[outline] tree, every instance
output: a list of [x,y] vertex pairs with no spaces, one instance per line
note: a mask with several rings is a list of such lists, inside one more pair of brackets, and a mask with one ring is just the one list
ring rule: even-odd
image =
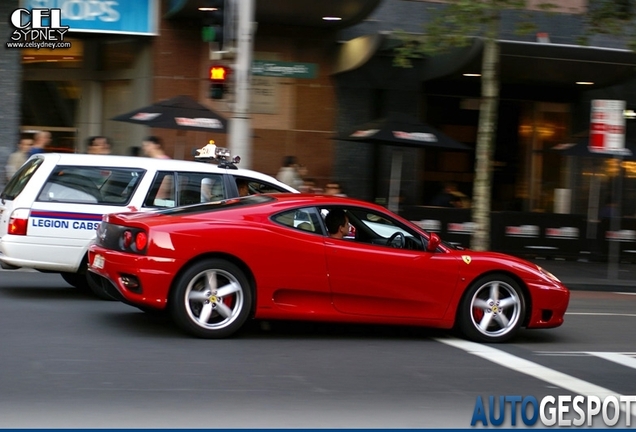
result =
[[581,36],[580,44],[587,45],[590,37],[596,34],[603,34],[617,37],[625,42],[626,46],[633,51],[636,50],[636,27],[633,20],[635,16],[635,7],[630,0],[595,0],[589,2],[587,11],[584,16],[585,28],[585,33]]
[[[403,32],[395,33],[402,42],[395,50],[394,65],[402,67],[411,67],[411,59],[431,55],[469,44],[476,37],[483,39],[483,49],[481,79],[481,99],[475,158],[475,177],[473,189],[472,219],[476,226],[471,242],[471,248],[475,250],[487,250],[490,244],[490,222],[492,171],[500,85],[498,76],[499,62],[499,49],[498,40],[503,12],[513,10],[524,12],[528,10],[526,0],[449,0],[445,6],[434,14],[431,21],[426,26],[422,35],[407,34]],[[525,20],[518,23],[518,31],[525,32],[532,30],[532,24]],[[540,4],[540,9],[551,9],[552,4]]]

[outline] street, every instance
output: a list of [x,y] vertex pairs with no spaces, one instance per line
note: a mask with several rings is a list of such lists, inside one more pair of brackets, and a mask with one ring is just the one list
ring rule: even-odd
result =
[[[132,427],[155,428],[288,428],[293,427],[402,428],[469,427],[477,398],[493,395],[532,395],[540,400],[545,395],[582,394],[604,391],[618,395],[634,395],[636,374],[635,344],[636,296],[628,293],[574,291],[564,326],[549,330],[525,330],[511,344],[477,345],[458,338],[450,332],[411,328],[301,323],[252,323],[235,338],[220,340],[198,340],[182,333],[165,318],[153,317],[124,304],[98,300],[69,286],[58,275],[24,271],[0,271],[0,311],[4,324],[0,333],[0,389],[0,428],[113,428]],[[539,366],[542,373],[532,375]]]

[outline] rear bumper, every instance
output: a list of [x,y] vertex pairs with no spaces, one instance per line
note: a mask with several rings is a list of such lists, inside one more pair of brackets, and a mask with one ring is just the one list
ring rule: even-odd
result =
[[[93,279],[99,282],[108,294],[125,303],[140,307],[162,310],[166,308],[170,289],[174,276],[179,268],[177,262],[173,259],[137,255],[110,250],[93,245],[89,248],[88,257],[88,270],[98,277],[106,280]],[[124,279],[133,277],[140,283],[138,288],[132,289],[124,283]],[[98,255],[103,258],[103,265],[95,266],[95,259]]]
[[0,262],[3,268],[18,268],[22,267],[55,272],[76,272],[84,256],[87,245],[87,241],[83,240],[78,241],[71,239],[64,244],[53,244],[47,242],[47,238],[33,238],[18,236],[5,235],[0,238]]

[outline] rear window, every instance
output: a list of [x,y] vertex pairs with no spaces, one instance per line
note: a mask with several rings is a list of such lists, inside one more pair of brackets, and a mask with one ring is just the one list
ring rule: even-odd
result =
[[27,161],[13,176],[5,187],[0,197],[0,198],[8,200],[14,200],[22,191],[33,175],[41,165],[43,162],[43,158],[34,158]]
[[48,178],[37,199],[41,202],[54,202],[117,205],[127,205],[146,170],[131,168],[80,167],[76,166],[57,166]]

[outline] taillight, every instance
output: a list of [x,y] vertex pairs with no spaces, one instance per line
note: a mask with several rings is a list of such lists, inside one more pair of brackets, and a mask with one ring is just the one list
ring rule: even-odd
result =
[[135,244],[137,251],[143,251],[145,248],[147,244],[147,236],[145,232],[142,231],[137,233],[135,240]]
[[29,209],[17,209],[12,212],[10,217],[8,226],[7,233],[13,235],[27,235],[27,230],[29,214]]
[[119,238],[119,246],[120,250],[127,252],[131,252],[140,254],[144,254],[148,243],[148,236],[146,232],[137,228],[121,227],[122,231]]
[[128,249],[132,243],[132,240],[133,236],[131,231],[127,230],[123,232],[123,245],[125,249]]

